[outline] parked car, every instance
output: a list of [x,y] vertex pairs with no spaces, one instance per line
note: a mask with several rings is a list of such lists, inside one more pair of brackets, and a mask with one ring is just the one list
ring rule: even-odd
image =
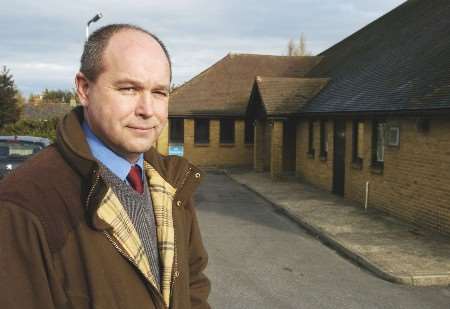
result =
[[10,172],[19,165],[32,156],[49,145],[50,145],[51,141],[46,138],[30,136],[0,136],[0,179]]

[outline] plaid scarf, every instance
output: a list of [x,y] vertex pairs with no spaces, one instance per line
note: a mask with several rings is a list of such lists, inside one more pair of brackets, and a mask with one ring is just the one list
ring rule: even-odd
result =
[[172,204],[176,189],[163,179],[159,173],[148,163],[144,161],[144,170],[145,174],[148,179],[150,193],[152,200],[156,223],[157,238],[159,254],[161,266],[161,288],[159,289],[150,267],[149,261],[146,255],[141,241],[126,211],[115,194],[110,188],[103,199],[97,211],[98,216],[113,227],[112,234],[114,241],[118,242],[131,261],[141,272],[144,276],[155,288],[161,292],[165,304],[168,309],[170,305],[170,301],[172,274],[175,256],[175,243],[174,224],[172,214]]

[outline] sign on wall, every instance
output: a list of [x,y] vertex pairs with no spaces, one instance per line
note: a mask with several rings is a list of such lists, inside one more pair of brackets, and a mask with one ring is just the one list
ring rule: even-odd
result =
[[182,144],[169,144],[169,155],[176,155],[182,157],[184,153],[184,145]]

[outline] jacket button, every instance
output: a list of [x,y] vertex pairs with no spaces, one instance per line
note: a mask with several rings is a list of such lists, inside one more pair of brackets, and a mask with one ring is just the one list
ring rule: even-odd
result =
[[179,208],[182,204],[182,203],[179,199],[176,203],[176,204]]
[[200,178],[200,173],[196,173],[195,176],[195,178]]

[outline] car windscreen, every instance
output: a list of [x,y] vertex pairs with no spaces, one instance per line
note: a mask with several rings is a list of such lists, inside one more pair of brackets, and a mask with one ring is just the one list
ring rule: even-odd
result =
[[36,153],[44,148],[44,145],[40,143],[16,140],[0,140],[0,158],[4,159],[5,158],[25,158],[30,156]]

